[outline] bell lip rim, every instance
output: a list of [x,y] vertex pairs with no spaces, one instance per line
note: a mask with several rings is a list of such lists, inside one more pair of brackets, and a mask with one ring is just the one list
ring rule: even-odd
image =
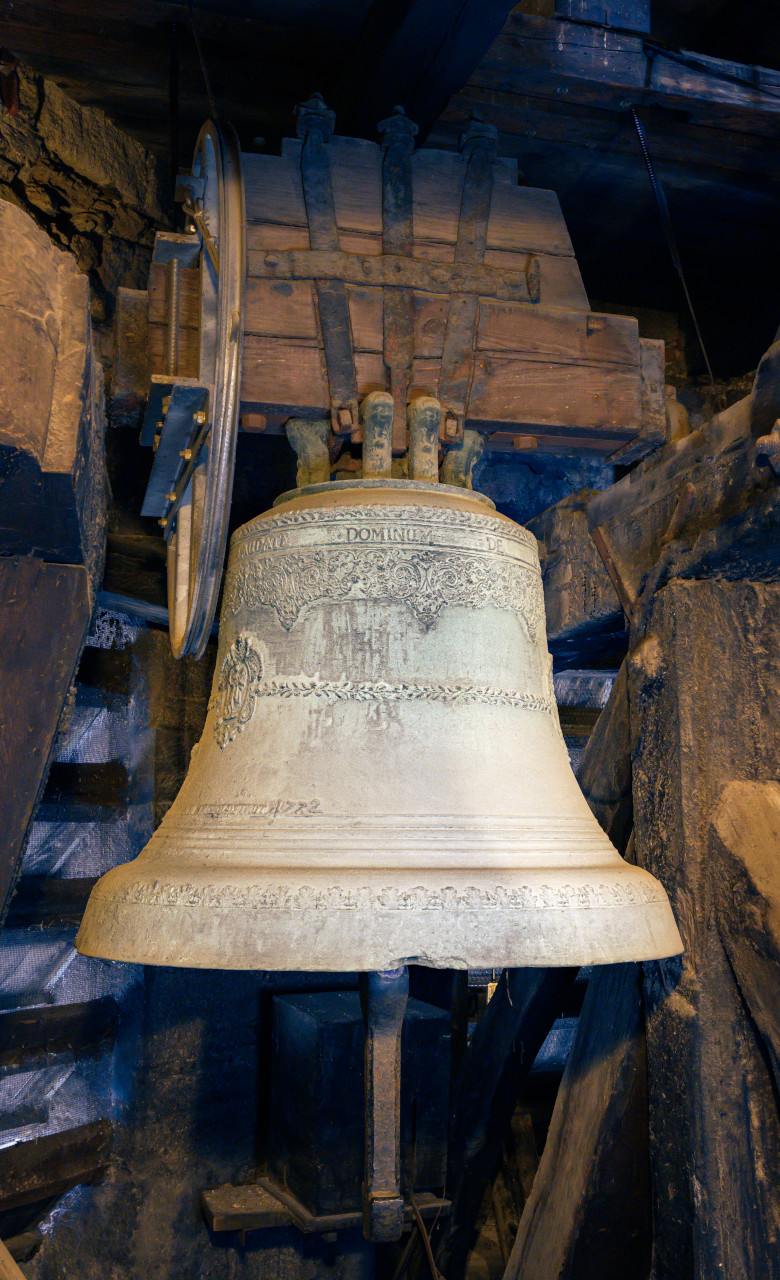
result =
[[490,498],[476,490],[445,483],[387,478],[358,478],[351,480],[342,480],[316,483],[285,491],[274,500],[271,510],[276,510],[282,506],[302,498],[312,497],[333,492],[376,491],[386,491],[409,492],[434,495],[439,494],[450,497],[473,501],[486,509],[486,514],[497,513],[496,505]]

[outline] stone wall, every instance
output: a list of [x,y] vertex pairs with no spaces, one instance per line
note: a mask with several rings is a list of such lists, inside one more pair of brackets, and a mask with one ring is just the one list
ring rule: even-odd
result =
[[80,269],[89,274],[92,291],[93,320],[98,324],[111,319],[114,295],[118,286],[141,287],[145,286],[155,228],[167,222],[167,211],[163,206],[157,163],[152,154],[112,124],[103,111],[77,103],[52,82],[20,67],[20,110],[13,116],[0,109],[0,198],[23,207],[47,233],[53,242],[73,252]]

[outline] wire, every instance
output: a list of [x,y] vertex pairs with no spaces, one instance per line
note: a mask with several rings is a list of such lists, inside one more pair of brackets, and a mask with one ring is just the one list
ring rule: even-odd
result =
[[195,20],[192,0],[187,0],[187,4],[190,22],[203,76],[212,119],[215,123],[219,123],[219,116],[199,36]]
[[658,210],[662,227],[672,261],[681,283],[711,384],[715,386],[714,376],[685,277],[664,190],[656,174],[645,133],[635,107],[631,107],[631,113]]

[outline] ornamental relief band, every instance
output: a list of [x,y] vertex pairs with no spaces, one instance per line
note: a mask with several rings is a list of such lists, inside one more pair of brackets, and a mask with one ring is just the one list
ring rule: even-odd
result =
[[425,630],[432,628],[444,606],[458,606],[475,609],[490,605],[515,613],[521,620],[531,643],[536,642],[535,618],[545,616],[540,572],[511,561],[471,554],[394,547],[390,549],[328,549],[293,551],[283,555],[259,555],[228,568],[223,605],[223,616],[235,615],[241,608],[273,607],[283,628],[289,631],[305,608],[313,604],[343,602],[349,599],[394,599],[406,603]]
[[334,681],[301,675],[294,678],[263,678],[265,662],[260,652],[253,648],[248,637],[241,634],[234,642],[222,664],[215,697],[211,702],[216,712],[215,737],[222,750],[240,733],[252,717],[258,697],[324,697],[331,701],[352,700],[367,702],[404,701],[432,701],[449,704],[483,704],[515,707],[549,714],[557,723],[557,709],[554,699],[487,686],[445,685],[338,680]]
[[366,885],[352,889],[336,886],[321,888],[310,885],[221,885],[150,883],[135,882],[127,886],[119,896],[112,895],[110,901],[151,906],[186,906],[210,909],[285,910],[451,911],[492,909],[525,911],[641,907],[666,900],[662,890],[653,882],[632,882],[626,884],[528,885],[481,887],[471,885],[459,888],[453,886],[431,889],[424,886],[374,888]]
[[[352,506],[326,512],[322,510],[294,512],[257,518],[235,532],[230,543],[239,554],[250,554],[271,544],[274,534],[283,539],[285,534],[312,527],[318,534],[325,529],[337,536],[340,529],[344,540],[368,540],[360,530],[367,528],[371,530],[371,541],[375,538],[388,542],[411,541],[426,543],[434,539],[440,545],[442,535],[457,531],[476,536],[481,540],[480,549],[491,551],[501,550],[501,543],[525,548],[537,556],[538,546],[535,536],[524,528],[499,517],[449,509],[429,508],[406,505]],[[286,540],[277,542],[278,547],[286,545]]]

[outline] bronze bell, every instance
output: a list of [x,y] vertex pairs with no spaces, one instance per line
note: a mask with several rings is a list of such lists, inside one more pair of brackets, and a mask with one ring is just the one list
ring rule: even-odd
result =
[[652,876],[622,860],[592,816],[570,768],[554,697],[536,540],[484,497],[453,485],[364,478],[297,490],[233,535],[226,578],[215,680],[205,728],[180,794],[139,858],[102,876],[92,893],[76,943],[83,953],[117,960],[167,965],[278,970],[387,970],[410,963],[450,968],[595,964],[666,957],[683,949],[665,892]]

